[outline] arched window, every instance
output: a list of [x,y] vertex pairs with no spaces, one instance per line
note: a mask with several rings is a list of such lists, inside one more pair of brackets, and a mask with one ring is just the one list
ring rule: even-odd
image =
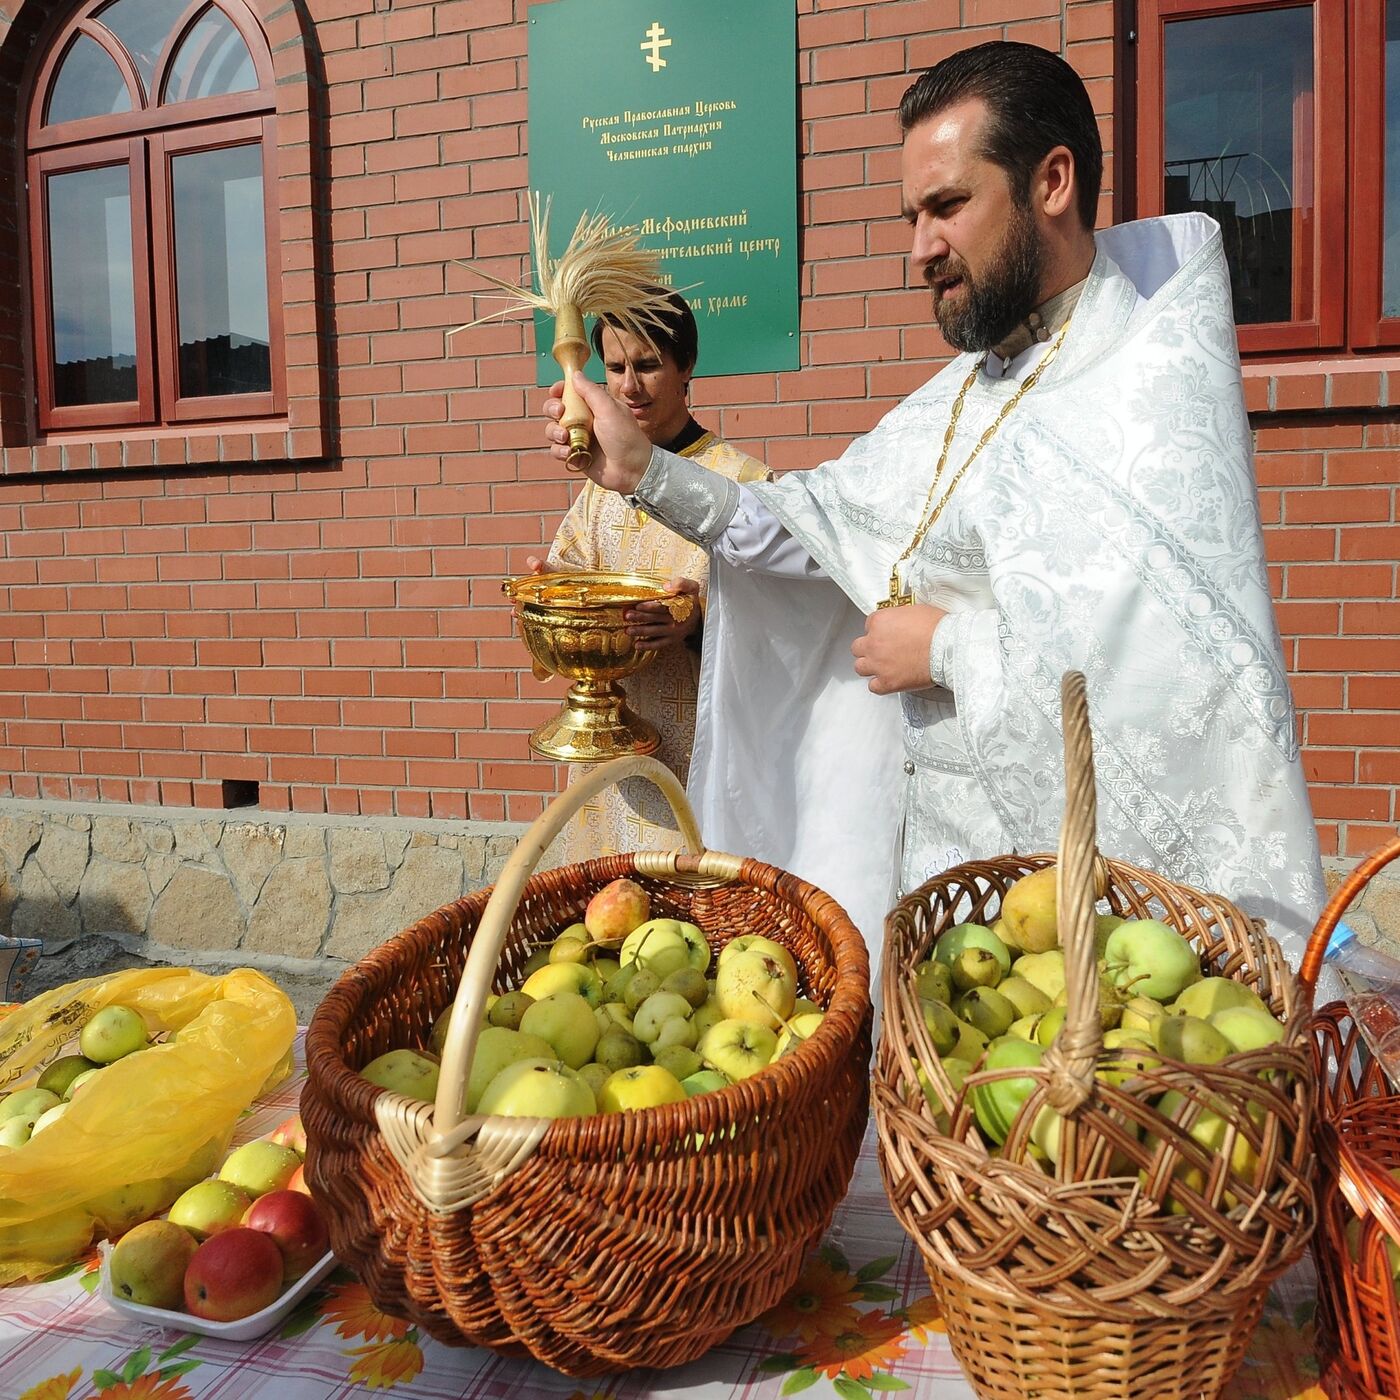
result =
[[286,412],[281,303],[269,270],[278,268],[274,76],[267,39],[241,0],[88,0],[54,38],[34,86],[27,130],[30,257],[38,422],[41,430],[179,424],[269,416]]

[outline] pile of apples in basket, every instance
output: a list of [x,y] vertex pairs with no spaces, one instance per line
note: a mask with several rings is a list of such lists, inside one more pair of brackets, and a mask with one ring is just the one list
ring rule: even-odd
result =
[[[577,1117],[677,1103],[749,1077],[801,1043],[821,1021],[822,1009],[799,995],[794,957],[781,944],[760,935],[743,935],[725,944],[711,970],[711,949],[697,925],[670,918],[652,918],[647,890],[632,880],[618,878],[596,892],[582,918],[529,958],[521,987],[489,998],[465,1094],[466,1112],[500,1116]],[[397,1049],[375,1058],[360,1073],[379,1086],[425,1100],[434,1099],[451,1008],[435,1023],[425,1050]]]

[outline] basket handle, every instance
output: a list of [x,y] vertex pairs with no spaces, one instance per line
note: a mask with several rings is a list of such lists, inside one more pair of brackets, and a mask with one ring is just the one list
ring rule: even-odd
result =
[[1048,1068],[1047,1101],[1061,1116],[1069,1116],[1089,1098],[1095,1082],[1094,1072],[1102,1045],[1097,964],[1095,956],[1095,907],[1102,865],[1096,846],[1096,791],[1085,677],[1080,671],[1068,671],[1062,676],[1061,692],[1065,763],[1065,801],[1057,858],[1056,904],[1060,941],[1065,952],[1066,1014],[1062,1028],[1041,1062]]
[[1378,872],[1400,857],[1400,837],[1381,846],[1364,858],[1336,890],[1324,908],[1310,937],[1299,973],[1299,980],[1310,1000],[1315,987],[1331,937],[1347,908]]
[[600,792],[636,775],[650,779],[666,798],[676,818],[686,853],[698,857],[706,851],[680,781],[668,767],[652,757],[633,755],[598,765],[557,797],[523,835],[494,888],[481,917],[456,994],[442,1062],[433,1117],[434,1137],[441,1139],[452,1133],[465,1118],[464,1097],[483,1017],[483,1009],[521,893],[550,844],[572,817]]

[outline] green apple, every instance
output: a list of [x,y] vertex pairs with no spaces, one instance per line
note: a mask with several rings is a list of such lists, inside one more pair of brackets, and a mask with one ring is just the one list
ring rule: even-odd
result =
[[32,1125],[45,1112],[60,1102],[60,1095],[50,1090],[36,1087],[17,1091],[8,1095],[0,1103],[0,1123],[15,1117],[25,1118]]
[[[675,1017],[687,1022],[693,1010],[690,1002],[679,993],[658,990],[641,1003],[634,1015],[635,1032],[639,1040],[648,1046],[658,1039],[663,1024]],[[671,1043],[676,1043],[673,1037]]]
[[[972,1105],[979,1127],[990,1140],[998,1145],[1005,1141],[1019,1111],[1036,1086],[1036,1080],[1027,1074],[975,1085],[971,1091]],[[1045,1052],[1042,1046],[1012,1038],[1004,1038],[991,1046],[981,1067],[982,1072],[1038,1066]]]
[[82,1055],[96,1064],[105,1065],[143,1048],[148,1044],[147,1028],[141,1015],[131,1008],[114,1003],[95,1013],[83,1026],[79,1036],[79,1049]]
[[189,1231],[170,1221],[157,1219],[138,1224],[119,1239],[108,1260],[109,1277],[113,1293],[117,1298],[143,1306],[174,1310],[182,1310],[184,1298],[183,1286],[185,1271],[198,1243]]
[[1017,958],[1011,969],[1012,975],[1029,982],[1051,1001],[1064,990],[1066,982],[1064,955],[1063,950],[1053,949],[1042,953],[1025,954]]
[[540,998],[524,1012],[520,1024],[520,1031],[541,1038],[552,1047],[553,1057],[561,1060],[576,1071],[591,1059],[600,1037],[598,1024],[591,1005],[583,996],[569,992],[559,992]]
[[979,948],[992,953],[997,959],[1003,977],[1011,971],[1011,957],[1007,946],[986,927],[978,924],[964,923],[949,928],[935,942],[932,955],[935,960],[951,968],[957,956],[969,947]]
[[1201,979],[1200,957],[1191,943],[1175,930],[1158,920],[1135,920],[1119,925],[1109,936],[1104,952],[1105,973],[1116,987],[1130,995],[1143,995],[1162,1002],[1174,1000],[1192,983]]
[[[738,1019],[724,1019],[710,1028],[696,1047],[704,1062],[735,1082],[749,1077],[768,1065],[776,1055],[777,1037],[771,1029],[755,1022]],[[764,957],[768,955],[744,953],[744,957]]]
[[17,1115],[0,1122],[0,1148],[17,1148],[27,1143],[32,1134],[33,1127],[40,1114],[35,1114],[33,1118]]
[[1012,1002],[991,987],[975,987],[966,992],[955,1001],[952,1008],[956,1015],[979,1029],[991,1040],[1007,1033],[1013,1021],[1017,1020],[1017,1011]]
[[521,1020],[526,1010],[534,1004],[534,998],[522,990],[518,989],[502,994],[490,1009],[487,1019],[490,1025],[512,1029],[519,1029]]
[[685,936],[680,921],[672,919],[655,919],[645,923],[628,935],[622,945],[619,961],[624,965],[638,963],[661,979],[680,968],[691,966],[691,945]]
[[1217,1012],[1238,1007],[1249,1007],[1270,1015],[1267,1005],[1252,988],[1231,978],[1213,976],[1206,977],[1184,989],[1171,1005],[1171,1014],[1187,1014],[1207,1020]]
[[1286,1028],[1269,1013],[1250,1006],[1235,1006],[1212,1014],[1207,1022],[1223,1035],[1235,1052],[1244,1052],[1260,1049],[1268,1045],[1283,1042]]
[[1153,1046],[1161,1054],[1175,1060],[1193,1064],[1210,1064],[1217,1063],[1233,1053],[1233,1047],[1223,1034],[1208,1022],[1196,1017],[1181,1015],[1171,1015],[1160,1018],[1153,1026]]
[[440,1068],[439,1062],[424,1053],[401,1047],[376,1057],[361,1069],[360,1075],[375,1085],[415,1099],[431,1100],[436,1097]]
[[604,1113],[632,1111],[673,1103],[685,1102],[687,1096],[682,1086],[672,1073],[657,1064],[637,1066],[617,1071],[606,1081],[598,1101],[599,1110]]
[[775,1060],[797,1049],[820,1025],[825,1017],[823,1012],[809,1012],[799,1015],[794,1015],[786,1024],[778,1037]]
[[947,965],[930,958],[917,965],[914,970],[914,979],[917,995],[922,999],[951,1003],[954,994],[951,972]]
[[574,1068],[557,1059],[521,1059],[505,1067],[491,1082],[482,1096],[478,1111],[487,1116],[558,1118],[592,1116],[597,1110],[597,1104],[587,1083]]
[[1011,1002],[1016,1012],[1017,1018],[1041,1014],[1050,1008],[1052,999],[1032,983],[1024,978],[1013,974],[999,982],[995,990],[1003,997]]
[[698,969],[687,966],[670,973],[661,981],[660,990],[678,994],[684,997],[693,1009],[701,1005],[707,1000],[709,993],[708,983],[703,973]]
[[106,1070],[107,1066],[100,1066],[94,1069],[82,1072],[72,1080],[64,1096],[66,1100],[72,1101],[82,1089]]
[[1003,897],[1000,912],[1000,922],[1005,926],[1007,938],[1011,945],[1028,953],[1044,952],[1057,945],[1056,867],[1049,866],[1022,876],[1009,887]]
[[45,1110],[34,1122],[30,1135],[31,1139],[42,1131],[51,1126],[64,1116],[71,1107],[71,1102],[61,1101]]
[[785,962],[771,954],[758,949],[748,949],[735,954],[723,962],[717,969],[715,999],[727,1020],[747,1021],[776,1030],[793,1011],[796,998],[796,982]]
[[600,1038],[594,1052],[596,1063],[605,1068],[609,1074],[617,1070],[638,1065],[646,1061],[646,1051],[638,1039],[619,1028],[613,1028]]
[[689,1018],[680,1016],[671,1016],[662,1021],[656,1038],[649,1043],[653,1060],[659,1051],[673,1047],[681,1047],[692,1049],[698,1043],[699,1035]]
[[600,1028],[600,1035],[619,1028],[635,1039],[635,1023],[622,1003],[605,1003],[596,1009],[594,1014]]
[[202,1241],[217,1233],[238,1226],[253,1200],[249,1193],[233,1183],[218,1177],[196,1183],[181,1194],[172,1205],[168,1213],[169,1221],[190,1232],[196,1240]]
[[760,935],[742,935],[731,940],[721,948],[716,966],[721,966],[730,958],[742,952],[754,950],[769,954],[787,967],[794,982],[798,981],[798,971],[795,959],[787,947],[773,939]]
[[67,1089],[78,1076],[98,1067],[94,1062],[81,1055],[66,1055],[56,1060],[46,1067],[38,1078],[36,1087],[56,1094],[61,1098],[67,1097]]
[[555,994],[567,993],[582,996],[593,1008],[603,1003],[601,980],[592,966],[578,963],[549,963],[530,974],[520,989],[536,1001]]
[[[696,1029],[698,1039],[714,1025],[726,1018],[712,995],[708,1000],[695,1009],[690,1018],[692,1024]],[[796,1006],[793,1013],[796,1014]]]
[[684,1086],[685,1081],[693,1075],[703,1072],[703,1062],[697,1051],[682,1045],[670,1045],[653,1050],[653,1062],[668,1071]]
[[681,1082],[687,1097],[695,1097],[701,1094],[712,1092],[728,1087],[731,1081],[724,1074],[712,1069],[702,1069],[686,1077]]
[[450,1027],[453,1006],[449,1005],[436,1017],[430,1032],[428,1048],[432,1054],[440,1058],[445,1052],[446,1042]]
[[476,1113],[483,1093],[492,1080],[510,1064],[528,1059],[552,1060],[555,1056],[552,1047],[539,1036],[505,1028],[488,1026],[483,1029],[478,1037],[463,1104],[468,1113]]
[[230,1183],[254,1198],[285,1188],[301,1164],[301,1159],[293,1148],[264,1139],[256,1139],[235,1149],[224,1162],[218,1174],[219,1179]]

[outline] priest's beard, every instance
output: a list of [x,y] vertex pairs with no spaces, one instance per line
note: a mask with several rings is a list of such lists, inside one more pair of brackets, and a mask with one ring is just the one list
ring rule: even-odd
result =
[[1000,249],[986,260],[987,271],[981,280],[975,281],[962,260],[952,256],[927,265],[924,276],[932,287],[938,277],[957,276],[962,279],[962,295],[953,301],[934,292],[934,316],[947,343],[960,352],[983,352],[1001,343],[1037,307],[1045,257],[1030,209],[1015,205]]

